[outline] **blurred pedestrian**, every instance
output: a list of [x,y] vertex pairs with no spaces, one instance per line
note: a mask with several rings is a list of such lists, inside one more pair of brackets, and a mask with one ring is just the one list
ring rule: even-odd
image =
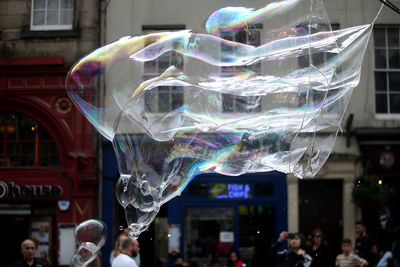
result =
[[[291,234],[285,231],[281,232],[277,241],[272,246],[270,252],[272,258],[280,262],[282,267],[310,267],[312,260],[311,256],[307,254],[304,249],[305,245],[305,236],[299,233]],[[289,239],[290,248],[289,250],[285,249],[281,251],[277,251],[282,243],[285,239]]]
[[115,244],[114,248],[110,255],[110,264],[112,264],[113,260],[120,254],[122,249],[121,244],[122,246],[122,241],[129,238],[127,234],[123,232],[117,237],[117,240]]
[[119,255],[114,259],[112,263],[112,267],[137,267],[137,265],[135,261],[134,261],[132,257],[136,256],[139,251],[140,250],[138,241],[130,238],[128,238],[121,241],[121,251]]
[[357,221],[356,224],[355,228],[357,236],[355,248],[355,253],[362,258],[366,259],[370,265],[373,265],[377,263],[378,256],[378,252],[375,240],[369,235],[367,233],[367,229],[365,223],[362,221]]
[[187,263],[183,261],[184,260],[180,257],[179,257],[175,259],[173,267],[183,267],[187,266]]
[[379,219],[380,223],[380,227],[378,229],[376,239],[377,237],[377,246],[379,253],[379,257],[382,257],[386,252],[391,251],[392,248],[393,238],[391,231],[391,230],[388,225],[389,216],[386,214],[382,214]]
[[230,258],[228,262],[228,267],[241,267],[243,266],[243,262],[239,259],[238,254],[234,251],[233,250],[230,254]]
[[364,259],[353,253],[352,252],[352,247],[351,240],[349,239],[344,239],[342,242],[341,248],[343,253],[338,255],[336,258],[336,264],[335,262],[336,267],[356,267],[361,266],[359,267],[364,267],[368,266],[368,262]]
[[34,267],[48,267],[49,265],[45,263],[40,261],[39,259],[35,258],[35,254],[37,250],[37,245],[34,241],[30,239],[25,239],[21,244],[21,252],[23,256],[23,260],[16,262],[12,265],[10,266],[15,267],[27,267],[25,266]]
[[209,267],[221,267],[221,265],[218,259],[218,257],[217,259],[216,257],[212,259],[209,264]]
[[[120,254],[121,248],[121,244],[123,240],[129,238],[127,229],[125,229],[117,238],[114,248],[111,252],[109,262],[110,260],[110,265],[111,265],[114,259]],[[136,256],[132,258],[135,260],[135,261],[138,267],[140,267],[141,262],[140,253],[138,252]]]
[[315,228],[312,232],[312,242],[311,246],[308,250],[307,248],[307,253],[311,256],[313,260],[312,259],[311,267],[328,267],[332,266],[331,254],[329,249],[327,245],[323,243],[323,239],[324,235],[322,230],[318,228]]

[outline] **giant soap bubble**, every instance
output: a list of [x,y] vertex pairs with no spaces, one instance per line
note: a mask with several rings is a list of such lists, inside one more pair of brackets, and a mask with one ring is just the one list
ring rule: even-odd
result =
[[321,0],[285,0],[252,7],[224,7],[210,13],[200,31],[187,30],[152,33],[140,36],[122,38],[95,51],[79,61],[70,71],[67,78],[67,92],[80,110],[102,135],[113,143],[118,162],[120,176],[116,188],[117,199],[124,208],[131,236],[137,236],[148,227],[163,203],[180,194],[187,184],[199,173],[214,172],[226,175],[238,175],[249,172],[263,172],[275,170],[301,177],[315,175],[330,155],[347,105],[353,89],[359,82],[362,59],[372,30],[372,23],[333,31]]

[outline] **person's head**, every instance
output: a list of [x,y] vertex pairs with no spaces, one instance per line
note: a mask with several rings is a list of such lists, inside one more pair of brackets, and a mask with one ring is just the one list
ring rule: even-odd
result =
[[115,258],[121,251],[122,249],[122,241],[129,238],[126,234],[122,233],[118,236],[117,241],[115,245],[113,253],[114,255]]
[[355,228],[357,236],[361,237],[362,236],[366,233],[366,226],[364,222],[362,221],[357,221],[355,225]]
[[140,250],[139,244],[138,240],[134,239],[133,240],[133,249],[131,253],[133,257],[136,257]]
[[303,234],[299,233],[295,233],[293,238],[291,238],[289,242],[290,244],[291,249],[294,250],[300,249],[304,249],[305,243],[305,238]]
[[133,240],[131,238],[127,238],[123,240],[122,239],[121,246],[121,252],[126,253],[124,254],[132,255],[132,253],[134,246]]
[[21,252],[23,256],[25,261],[29,261],[33,260],[37,249],[35,242],[30,239],[25,239],[21,244]]
[[175,259],[174,264],[175,267],[179,267],[184,266],[183,263],[184,265],[183,259],[179,257]]
[[233,263],[234,262],[238,261],[238,256],[236,252],[234,251],[233,250],[230,254],[230,259]]
[[312,243],[315,245],[320,246],[322,244],[323,238],[323,231],[321,229],[317,228],[312,231]]
[[221,266],[218,259],[217,258],[213,258],[215,259],[212,259],[209,265],[211,267],[220,267]]
[[350,239],[344,239],[342,242],[341,248],[342,252],[346,255],[349,255],[352,250],[352,244]]
[[381,214],[379,218],[381,227],[385,229],[387,225],[388,219],[388,215],[386,214]]

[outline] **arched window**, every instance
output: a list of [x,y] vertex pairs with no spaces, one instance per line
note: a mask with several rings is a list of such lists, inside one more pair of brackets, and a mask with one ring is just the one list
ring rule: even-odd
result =
[[21,113],[8,111],[0,111],[0,167],[55,167],[59,166],[59,159],[57,147],[49,133],[37,121],[30,117]]

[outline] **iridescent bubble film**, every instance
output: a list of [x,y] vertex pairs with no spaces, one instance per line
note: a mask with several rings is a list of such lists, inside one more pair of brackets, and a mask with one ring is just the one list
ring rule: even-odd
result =
[[315,175],[330,155],[347,105],[353,89],[359,82],[362,59],[372,30],[372,23],[333,31],[321,0],[286,0],[278,2],[265,2],[261,5],[252,7],[230,6],[210,12],[200,31],[187,30],[159,32],[133,37],[124,37],[93,52],[81,60],[70,70],[67,81],[67,91],[77,106],[102,135],[113,143],[118,162],[120,177],[115,188],[118,200],[125,210],[131,236],[136,237],[149,226],[163,203],[180,194],[187,184],[199,173],[214,172],[226,175],[239,175],[250,172],[263,172],[275,170],[301,177]]
[[78,246],[73,257],[71,261],[71,267],[81,267],[85,266],[91,262],[96,258],[98,252],[104,244],[106,240],[107,234],[107,226],[102,221],[98,220],[91,219],[83,222],[75,228],[75,240]]

